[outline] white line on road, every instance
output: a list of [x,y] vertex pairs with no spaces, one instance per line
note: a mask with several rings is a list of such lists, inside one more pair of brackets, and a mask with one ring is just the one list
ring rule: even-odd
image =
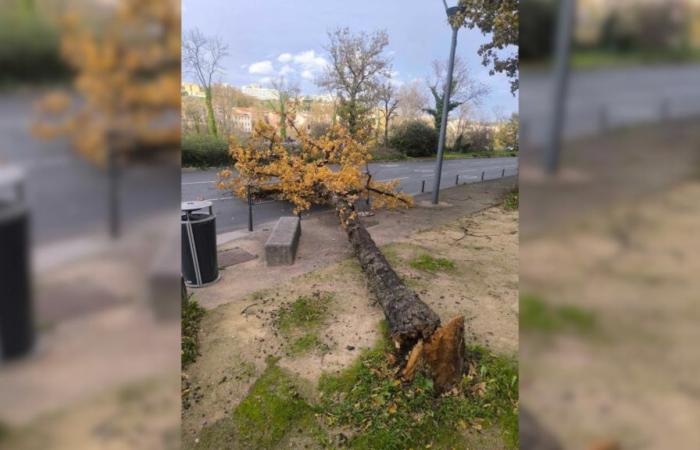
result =
[[209,184],[216,183],[216,181],[199,181],[197,182],[184,182],[180,184],[185,185],[203,184]]
[[409,179],[409,177],[394,177],[396,178],[382,179],[377,180],[375,181],[384,182],[398,180],[402,180]]

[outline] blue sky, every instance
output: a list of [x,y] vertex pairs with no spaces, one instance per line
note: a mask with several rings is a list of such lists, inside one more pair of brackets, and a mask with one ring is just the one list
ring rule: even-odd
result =
[[[388,33],[390,41],[386,51],[393,61],[394,78],[402,83],[431,75],[431,62],[435,59],[447,59],[449,52],[451,31],[447,23],[442,0],[186,0],[182,0],[182,33],[197,26],[206,35],[219,35],[229,46],[230,55],[224,62],[226,69],[220,81],[238,85],[265,82],[267,78],[284,74],[286,78],[298,80],[304,93],[318,93],[312,79],[322,68],[326,57],[324,47],[328,41],[327,30],[347,26],[352,30],[369,32],[384,28]],[[489,86],[491,91],[480,107],[480,116],[491,118],[495,110],[507,115],[518,110],[517,96],[511,95],[508,78],[499,74],[490,77],[476,52],[480,44],[487,40],[480,31],[462,28],[459,33],[457,53],[467,64],[473,77]],[[448,0],[448,4],[456,4],[456,0]],[[184,79],[191,79],[187,74],[183,74]]]

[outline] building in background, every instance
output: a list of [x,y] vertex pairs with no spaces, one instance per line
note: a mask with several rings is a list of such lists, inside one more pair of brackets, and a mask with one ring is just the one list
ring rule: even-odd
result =
[[253,129],[254,118],[253,117],[255,113],[251,108],[232,108],[232,118],[233,124],[235,129],[247,133],[251,133]]
[[181,91],[183,95],[195,97],[204,98],[205,96],[204,89],[203,91],[202,87],[194,83],[182,83]]
[[279,94],[277,90],[269,88],[265,88],[254,84],[249,85],[241,87],[241,92],[246,95],[253,97],[260,100],[275,100],[278,98]]

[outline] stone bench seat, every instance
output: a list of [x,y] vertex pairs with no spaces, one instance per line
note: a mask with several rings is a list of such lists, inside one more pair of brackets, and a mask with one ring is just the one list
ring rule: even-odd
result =
[[301,233],[300,219],[297,217],[281,217],[276,224],[270,236],[265,244],[265,252],[266,264],[269,266],[292,265],[294,261]]

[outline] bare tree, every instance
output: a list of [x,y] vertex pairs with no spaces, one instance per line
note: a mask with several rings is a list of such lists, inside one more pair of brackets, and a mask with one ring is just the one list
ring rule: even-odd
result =
[[326,49],[330,58],[330,63],[327,67],[324,74],[316,81],[318,85],[336,94],[338,101],[338,115],[353,137],[358,138],[361,131],[371,129],[371,112],[377,100],[377,92],[382,80],[390,75],[390,60],[382,54],[389,41],[387,33],[383,31],[378,31],[372,34],[360,33],[355,35],[347,28],[340,28],[328,34],[330,42]]
[[388,147],[388,136],[390,120],[396,111],[398,107],[399,102],[396,95],[396,89],[389,79],[378,89],[378,96],[383,109],[384,125],[384,148]]
[[402,118],[413,120],[417,119],[423,114],[423,110],[426,106],[428,102],[428,98],[423,87],[422,82],[418,80],[415,80],[411,82],[403,85],[399,88],[397,95],[399,105],[398,108],[398,115]]
[[[455,58],[450,99],[447,114],[464,103],[470,103],[473,105],[479,104],[481,100],[489,91],[488,87],[472,78],[465,63],[460,57]],[[439,129],[441,123],[444,95],[447,78],[448,63],[444,61],[434,60],[432,66],[433,72],[428,85],[433,97],[434,103],[434,107],[424,109],[424,111],[433,116],[436,128]]]
[[276,92],[277,99],[272,104],[272,109],[276,111],[279,116],[279,124],[280,136],[284,141],[287,136],[287,130],[286,128],[288,109],[290,103],[299,97],[301,91],[297,83],[288,82],[282,77],[271,80],[270,84]]
[[187,33],[182,48],[182,52],[183,64],[186,70],[193,74],[205,92],[205,102],[207,113],[207,126],[210,134],[216,135],[218,134],[212,103],[212,86],[215,76],[223,72],[222,60],[228,55],[228,46],[221,41],[218,37],[206,37],[199,29],[195,28]]

